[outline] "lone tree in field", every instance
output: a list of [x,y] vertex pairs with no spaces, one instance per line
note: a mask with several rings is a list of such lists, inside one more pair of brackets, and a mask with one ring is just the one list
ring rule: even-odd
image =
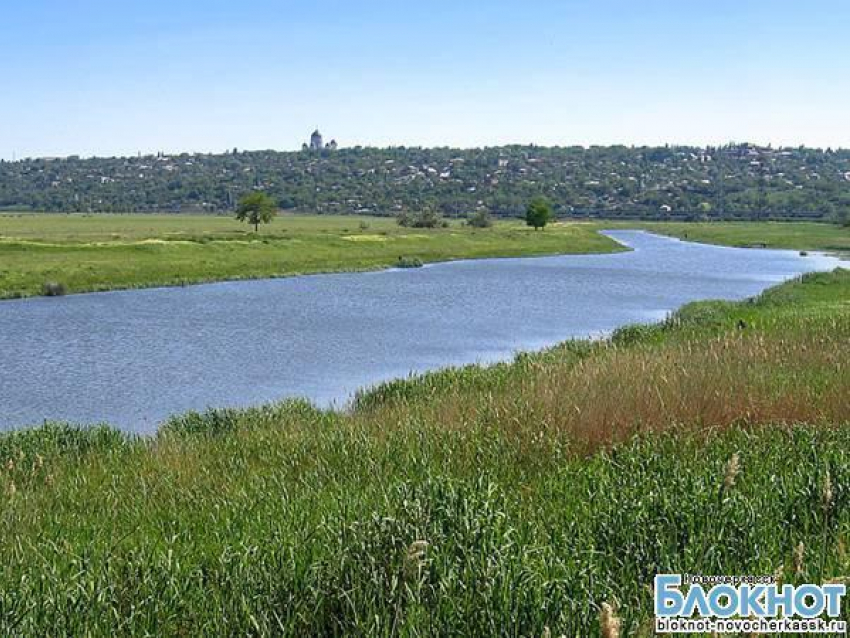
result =
[[553,218],[553,214],[551,206],[545,198],[537,197],[532,200],[529,204],[526,211],[526,222],[528,226],[532,226],[536,230],[545,228],[548,222]]
[[254,226],[256,233],[258,231],[260,223],[268,223],[272,221],[276,214],[277,210],[277,206],[274,200],[263,192],[254,192],[244,196],[240,199],[236,213],[236,219],[239,221],[245,221]]

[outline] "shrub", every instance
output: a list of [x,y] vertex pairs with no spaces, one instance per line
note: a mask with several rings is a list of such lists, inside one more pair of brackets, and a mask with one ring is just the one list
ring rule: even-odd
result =
[[441,218],[439,214],[431,210],[427,210],[415,214],[408,212],[402,212],[397,217],[397,222],[401,227],[422,228],[435,228],[443,224],[448,225]]
[[468,226],[476,228],[487,228],[491,227],[493,223],[492,218],[489,212],[485,210],[478,210],[467,218],[466,223]]
[[66,294],[66,290],[64,285],[60,283],[56,282],[45,282],[42,287],[42,295],[51,297],[56,296],[62,296]]
[[423,266],[423,262],[419,258],[413,257],[409,257],[399,256],[396,266],[399,268],[419,268]]

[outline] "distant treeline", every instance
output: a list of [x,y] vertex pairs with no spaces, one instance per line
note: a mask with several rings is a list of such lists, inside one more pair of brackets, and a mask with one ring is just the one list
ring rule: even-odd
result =
[[369,214],[392,215],[407,211],[431,210],[449,217],[461,217],[483,208],[497,216],[521,216],[530,198],[546,195],[560,216],[638,217],[652,219],[800,219],[846,220],[850,211],[850,150],[757,147],[746,143],[716,147],[558,147],[510,146],[479,149],[423,148],[368,148],[291,152],[262,151],[105,158],[30,159],[14,162],[0,162],[0,209],[70,212],[224,212],[233,210],[239,197],[250,190],[265,190],[285,209],[333,214]]

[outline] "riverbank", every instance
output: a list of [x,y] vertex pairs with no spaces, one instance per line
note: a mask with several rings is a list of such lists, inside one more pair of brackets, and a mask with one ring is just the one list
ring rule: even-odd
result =
[[850,255],[850,227],[842,227],[834,224],[810,222],[635,222],[615,222],[603,224],[605,228],[638,228],[691,241],[737,247],[751,247],[775,249],[784,249],[826,252],[845,256]]
[[822,223],[760,222],[665,223],[661,222],[560,222],[537,234],[519,220],[497,221],[491,229],[475,229],[453,219],[447,228],[427,229],[400,228],[392,218],[348,216],[282,215],[256,233],[229,217],[206,215],[114,215],[0,214],[0,299],[59,294],[185,285],[223,281],[283,277],[304,274],[377,270],[403,263],[429,263],[462,259],[618,252],[625,248],[598,232],[604,229],[638,228],[694,241],[737,246],[758,246],[850,254],[850,229]]
[[[209,406],[258,406],[287,396],[304,397],[321,405],[344,404],[355,390],[385,380],[452,365],[511,359],[517,350],[535,351],[571,338],[606,334],[629,323],[659,320],[688,302],[712,298],[739,299],[758,294],[770,285],[809,271],[836,268],[838,260],[815,255],[804,259],[793,252],[734,250],[675,240],[642,231],[613,231],[605,234],[631,250],[617,254],[453,261],[437,264],[412,272],[397,268],[383,272],[322,275],[82,295],[59,299],[0,303],[0,333],[17,335],[0,372],[0,386],[5,387],[5,413],[0,415],[0,430],[49,419],[91,424],[102,420],[129,431],[151,434],[170,415]],[[20,325],[40,327],[21,334]]]
[[3,514],[0,523],[0,625],[4,634],[98,633],[219,635],[236,633],[341,634],[511,634],[598,635],[600,606],[612,605],[626,635],[650,635],[652,577],[658,572],[776,574],[786,582],[820,582],[850,571],[850,409],[850,271],[807,275],[746,302],[705,302],[688,305],[662,324],[621,329],[607,342],[575,341],[498,366],[452,369],[385,384],[358,396],[350,413],[326,412],[297,401],[242,411],[222,410],[173,418],[153,439],[134,439],[107,428],[83,431],[55,425],[1,436]]
[[222,281],[283,277],[304,274],[374,270],[397,266],[399,259],[426,263],[462,259],[618,252],[625,249],[587,224],[572,223],[556,224],[539,234],[519,221],[498,221],[489,229],[474,229],[455,219],[446,228],[426,229],[400,228],[393,218],[282,215],[256,233],[229,217],[177,215],[0,215],[0,298],[17,298],[51,293],[44,287],[55,283],[62,294],[184,285]]

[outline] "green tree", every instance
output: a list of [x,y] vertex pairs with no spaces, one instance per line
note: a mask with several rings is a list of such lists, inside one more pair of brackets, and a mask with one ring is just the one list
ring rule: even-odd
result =
[[532,226],[535,230],[542,229],[551,221],[553,214],[550,203],[544,197],[535,197],[529,204],[526,210],[526,222],[528,226]]
[[275,201],[265,193],[261,192],[254,192],[244,196],[240,199],[236,213],[236,219],[239,221],[245,221],[254,226],[256,233],[258,231],[260,223],[270,223],[277,213],[277,206]]

